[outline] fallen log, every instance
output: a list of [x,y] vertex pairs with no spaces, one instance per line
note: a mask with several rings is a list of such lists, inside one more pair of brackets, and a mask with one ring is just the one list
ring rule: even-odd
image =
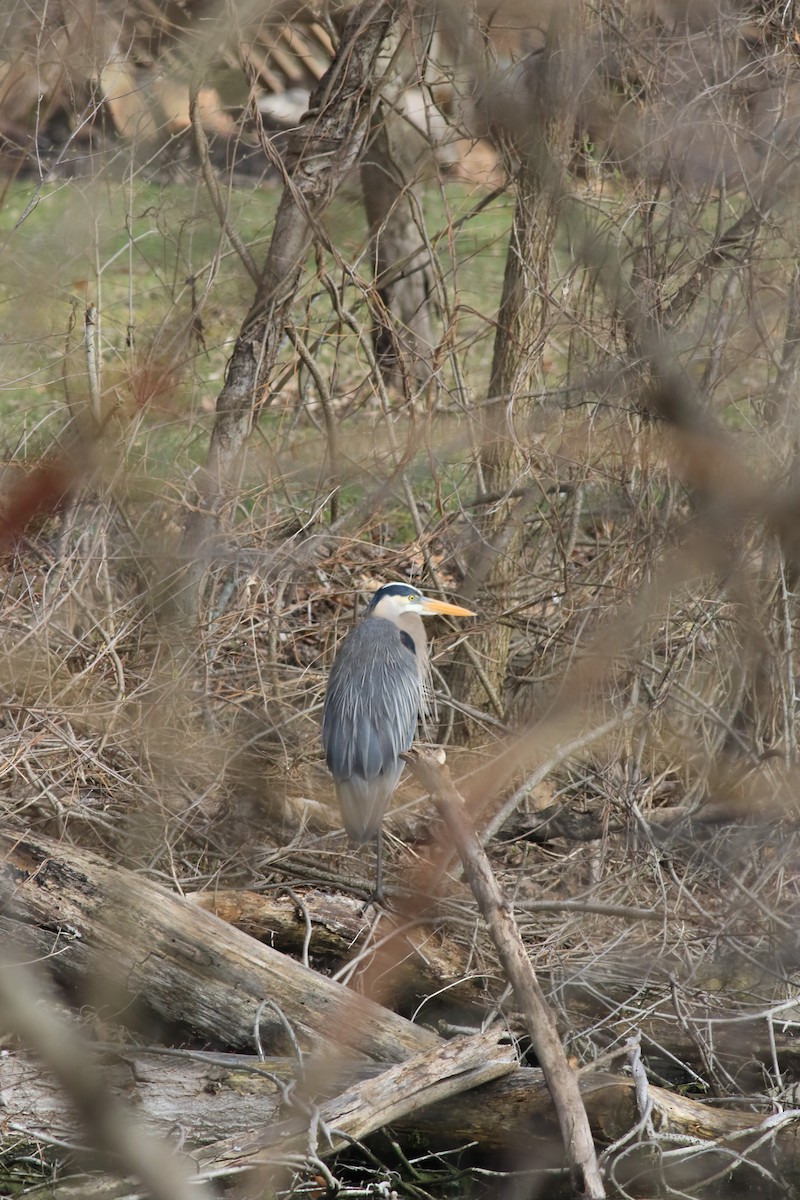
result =
[[[541,980],[548,996],[558,992],[561,1033],[592,1026],[600,1044],[619,1046],[636,1033],[651,1064],[658,1059],[669,1076],[681,1071],[707,1074],[709,1056],[735,1075],[745,1089],[760,1092],[764,1069],[771,1070],[775,1057],[781,1070],[795,1074],[800,1068],[800,1038],[789,1032],[797,1027],[797,1012],[785,1008],[786,992],[750,965],[748,977],[741,962],[726,964],[717,960],[694,973],[691,987],[681,990],[682,1020],[677,1017],[674,1006],[675,982],[657,961],[653,962],[650,982],[645,962],[631,969],[630,957],[609,955],[580,978],[565,984],[558,969]],[[308,956],[314,966],[334,970],[358,953],[371,929],[359,900],[318,890],[296,894],[263,895],[247,890],[220,889],[191,894],[186,898],[282,952]],[[393,1000],[416,1005],[427,996],[441,997],[425,1004],[424,1013],[430,1023],[442,1014],[449,1024],[478,1024],[493,999],[486,986],[498,979],[483,973],[471,974],[467,948],[446,934],[431,930],[426,922],[401,926],[391,914],[385,914],[380,930],[398,929],[394,952],[403,969],[393,973]],[[711,1042],[708,1037],[709,994],[716,996],[724,979],[726,1002],[724,1015],[738,1015],[737,1021],[715,1027]],[[768,1009],[770,1004],[781,1005],[781,1029],[763,1015],[747,1020],[747,1012]],[[514,1012],[510,998],[504,1010]]]
[[[486,1082],[511,1073],[516,1066],[517,1056],[512,1046],[498,1046],[498,1031],[494,1031],[441,1043],[435,1051],[426,1050],[402,1064],[389,1067],[373,1078],[362,1081],[315,1108],[313,1127],[325,1133],[324,1143],[310,1145],[309,1117],[265,1129],[262,1125],[243,1134],[214,1144],[195,1156],[199,1169],[198,1178],[214,1178],[285,1160],[288,1154],[314,1153],[329,1156],[380,1128],[410,1118],[428,1105],[446,1100],[449,1106],[454,1098]],[[323,1063],[318,1063],[305,1081],[306,1103],[316,1091],[314,1076],[319,1074],[324,1084],[328,1072]]]
[[[114,1048],[102,1053],[101,1070],[110,1090],[131,1101],[151,1131],[173,1137],[178,1128],[189,1146],[225,1138],[245,1140],[255,1128],[276,1123],[286,1111],[280,1083],[288,1085],[297,1077],[295,1060],[209,1052]],[[484,1154],[514,1152],[520,1145],[551,1144],[558,1139],[558,1126],[542,1072],[534,1068],[518,1068],[492,1082],[392,1119],[392,1128],[401,1136],[406,1132],[432,1151],[477,1143]],[[726,1110],[655,1086],[648,1088],[653,1134],[641,1134],[646,1144],[692,1143],[695,1151],[704,1149],[719,1166],[718,1147],[766,1140],[763,1154],[776,1154],[783,1172],[800,1178],[800,1144],[796,1136],[796,1112],[774,1126],[772,1116]],[[44,1068],[24,1053],[0,1056],[0,1088],[4,1117],[0,1153],[13,1146],[40,1155],[46,1142],[74,1145],[82,1135],[78,1120]],[[632,1078],[601,1071],[580,1072],[579,1085],[597,1145],[604,1148],[630,1135],[642,1122]],[[362,1062],[336,1067],[336,1086],[350,1090],[361,1080],[375,1080],[387,1065]],[[192,1155],[197,1163],[215,1157],[211,1150]],[[120,1189],[119,1180],[108,1181],[108,1189]]]
[[[278,1083],[291,1084],[297,1076],[297,1061],[291,1058],[270,1058],[262,1060],[253,1055],[162,1048],[146,1049],[133,1046],[106,1046],[98,1049],[97,1068],[109,1093],[133,1105],[147,1130],[166,1137],[181,1127],[189,1145],[203,1145],[237,1135],[263,1121],[265,1125],[277,1120],[284,1100]],[[80,1144],[86,1137],[73,1108],[48,1068],[24,1051],[0,1055],[0,1095],[5,1129],[15,1131],[11,1136],[17,1144],[22,1136],[33,1144]],[[359,1077],[354,1066],[342,1065],[338,1078],[345,1087]],[[362,1062],[359,1066],[365,1077],[376,1074],[385,1067]],[[0,1142],[0,1157],[10,1146],[10,1139]]]
[[[392,1051],[381,1060],[388,1063],[409,1057],[411,1045],[417,1053],[442,1046],[440,1039],[300,967],[168,891],[126,871],[109,867],[96,856],[36,836],[0,834],[5,866],[0,875],[6,941],[48,952],[51,973],[72,987],[107,970],[113,961],[128,977],[131,992],[142,995],[167,1018],[242,1045],[251,1038],[250,1023],[264,994],[289,977],[283,993],[286,1016],[304,1043],[330,1057],[332,1041],[340,1039],[336,1003],[355,1000],[358,1016],[340,1038],[356,1053],[374,1053],[383,1038]],[[166,1084],[170,1072],[136,1058],[137,1051],[124,1050],[115,1056],[122,1092],[147,1112],[159,1110],[158,1123],[182,1126],[189,1138],[220,1140],[240,1133],[236,1112],[240,1107],[248,1130],[277,1119],[279,1109],[263,1102],[252,1057],[219,1055],[191,1060],[205,1064],[192,1081],[185,1077],[171,1096]],[[445,1103],[433,1104],[410,1117],[396,1117],[398,1129],[409,1125],[438,1145],[478,1141],[483,1150],[515,1148],[521,1135],[553,1140],[556,1129],[553,1107],[540,1073],[528,1068]],[[763,1116],[726,1112],[652,1086],[650,1093],[654,1131],[647,1144],[661,1145],[663,1138],[693,1137],[706,1153],[727,1139],[718,1161],[725,1163],[731,1146],[761,1140],[772,1145],[786,1171],[798,1175],[795,1147],[786,1115],[776,1129]],[[578,1080],[595,1139],[601,1146],[625,1136],[640,1122],[632,1081],[619,1077],[584,1073]],[[29,1070],[9,1088],[7,1076],[0,1075],[7,1127],[18,1142],[26,1128],[43,1137],[60,1129],[53,1110],[28,1117],[17,1108],[32,1077],[41,1076],[41,1069]]]
[[336,1046],[379,1061],[398,1062],[439,1044],[436,1035],[269,948],[166,889],[121,867],[112,867],[90,852],[28,833],[16,835],[0,833],[0,898],[9,942],[40,956],[46,951],[47,967],[58,981],[98,1000],[113,976],[117,986],[115,1002],[142,1000],[165,1021],[188,1027],[226,1048],[252,1048],[257,1021],[262,1046],[278,1052],[290,1047],[286,1021],[304,1049],[332,1054]]
[[[580,842],[593,841],[629,831],[631,822],[626,818],[608,818],[601,806],[580,812],[560,802],[529,813],[514,812],[498,831],[498,842],[526,841],[543,845],[557,839]],[[786,820],[786,805],[778,802],[743,805],[741,798],[734,793],[730,799],[707,803],[698,808],[682,805],[663,806],[647,812],[647,823],[654,836],[662,835],[682,824],[696,836],[698,829],[723,825],[758,825],[769,827]]]
[[[365,917],[363,902],[352,897],[314,890],[298,895],[282,892],[276,895],[264,895],[248,890],[216,889],[187,895],[186,899],[282,952],[300,956],[306,955],[315,967],[335,968],[350,960],[371,933],[371,922]],[[485,974],[470,969],[470,954],[467,948],[441,932],[432,930],[427,922],[404,923],[387,912],[381,924],[381,934],[395,933],[395,955],[402,972],[402,991],[417,1001],[446,990],[447,1004],[471,1011],[477,1021],[486,1007]]]
[[[17,1036],[51,1071],[59,1089],[65,1094],[85,1130],[90,1131],[92,1161],[134,1176],[138,1190],[152,1200],[212,1200],[212,1191],[204,1186],[198,1190],[185,1161],[174,1154],[164,1139],[153,1138],[144,1131],[129,1107],[110,1094],[94,1065],[94,1055],[83,1037],[72,1024],[62,1019],[52,986],[25,964],[10,965],[4,957],[0,974],[0,1030]],[[19,1188],[12,1185],[4,1189],[5,1180],[0,1175],[0,1192],[14,1194]],[[0,1169],[8,1165],[5,1157],[0,1163]],[[13,1162],[16,1156],[13,1151],[8,1158]]]
[[[115,1047],[103,1051],[99,1065],[110,1091],[132,1100],[150,1130],[167,1135],[180,1127],[189,1145],[203,1146],[229,1138],[244,1139],[248,1132],[276,1121],[284,1110],[284,1095],[278,1083],[291,1084],[297,1077],[297,1063],[292,1059],[209,1052]],[[468,1092],[391,1119],[394,1128],[422,1134],[432,1149],[477,1142],[487,1152],[514,1149],[523,1131],[557,1135],[557,1123],[543,1074],[538,1068],[516,1068],[502,1077]],[[73,1111],[45,1068],[23,1052],[0,1056],[0,1082],[5,1124],[35,1142],[53,1140],[75,1142],[81,1129]],[[648,1093],[653,1102],[653,1124],[660,1132],[709,1140],[745,1131],[766,1118],[722,1108],[652,1085]],[[630,1077],[605,1071],[579,1072],[579,1084],[598,1144],[605,1147],[625,1136],[639,1121],[634,1084]],[[332,1078],[344,1089],[377,1077],[391,1065],[362,1062],[338,1065]],[[800,1168],[800,1147],[793,1135],[782,1148]]]
[[[20,959],[46,959],[55,978],[86,995],[93,977],[107,977],[110,965],[126,975],[126,986],[166,1020],[193,1028],[222,1048],[252,1048],[254,1018],[265,995],[273,995],[287,1013],[296,1010],[298,1032],[307,1045],[329,1044],[331,1031],[327,1016],[338,995],[352,1001],[352,993],[248,937],[141,876],[110,866],[88,852],[29,835],[16,838],[6,832],[0,838],[0,855],[6,866],[0,870],[0,938],[8,956],[13,948]],[[558,990],[574,1026],[602,1025],[611,1044],[620,1045],[637,1029],[647,1052],[704,1070],[696,1039],[703,1037],[708,1012],[688,994],[682,998],[686,1016],[683,1027],[676,1019],[667,986],[656,977],[644,993],[642,974],[628,976],[610,961],[588,976],[585,988],[578,979],[566,987],[556,974],[545,990]],[[796,1071],[800,1062],[800,1038],[769,1027],[763,1016],[746,1021],[746,1008],[756,1004],[755,989],[736,998],[739,1020],[715,1030],[713,1053],[729,1070],[761,1072],[760,1062],[770,1064],[775,1052],[782,1070]],[[366,1019],[351,1023],[345,1041],[354,1051],[384,1062],[400,1061],[426,1044],[436,1045],[435,1036],[381,1008],[360,1000]],[[261,1022],[262,1043],[269,1053],[288,1048],[279,1024],[268,1012]],[[796,1012],[783,1010],[781,1020],[796,1029]],[[697,1033],[690,1034],[697,1006]],[[413,955],[413,972],[418,970],[419,955]],[[766,1005],[763,990],[757,1007]]]
[[[202,1146],[278,1120],[284,1099],[279,1084],[289,1085],[297,1079],[297,1060],[230,1053],[114,1045],[102,1048],[99,1066],[109,1091],[134,1105],[149,1130],[167,1135],[179,1127],[189,1144]],[[536,1068],[522,1068],[466,1100],[431,1106],[407,1121],[403,1117],[396,1122],[397,1129],[411,1128],[429,1137],[433,1148],[478,1141],[486,1151],[513,1149],[518,1135],[516,1122],[555,1122],[541,1072]],[[72,1144],[79,1140],[80,1126],[68,1102],[45,1067],[23,1052],[0,1054],[0,1097],[5,1125],[36,1144],[49,1138]],[[596,1139],[601,1146],[620,1138],[635,1121],[631,1079],[605,1071],[585,1071],[578,1076]],[[688,1136],[702,1122],[709,1136],[721,1136],[732,1129],[727,1110],[653,1086],[656,1124]],[[389,1065],[363,1062],[337,1064],[328,1082],[340,1091],[363,1079],[372,1078]],[[0,1155],[8,1147],[0,1139]]]

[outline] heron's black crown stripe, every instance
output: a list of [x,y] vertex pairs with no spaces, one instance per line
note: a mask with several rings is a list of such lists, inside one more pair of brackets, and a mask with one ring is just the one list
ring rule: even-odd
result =
[[397,582],[388,584],[380,588],[374,595],[367,610],[367,612],[375,608],[382,598],[389,596],[394,596],[421,598],[423,594],[416,588],[411,585]]

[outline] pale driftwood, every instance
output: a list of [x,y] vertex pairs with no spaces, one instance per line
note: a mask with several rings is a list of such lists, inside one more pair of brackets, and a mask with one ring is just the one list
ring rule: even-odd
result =
[[[214,1134],[244,1139],[262,1119],[264,1126],[278,1119],[282,1100],[275,1079],[287,1084],[295,1078],[297,1064],[290,1059],[267,1059],[261,1065],[252,1056],[173,1051],[166,1053],[123,1048],[103,1057],[102,1072],[107,1086],[134,1101],[146,1124],[168,1136],[180,1132],[190,1145]],[[393,1120],[393,1127],[400,1137],[407,1130],[433,1150],[476,1142],[484,1151],[515,1152],[524,1144],[533,1157],[559,1141],[558,1124],[541,1070],[517,1069],[502,1078]],[[741,1152],[763,1139],[762,1158],[777,1160],[781,1170],[791,1179],[800,1178],[800,1146],[792,1117],[775,1124],[775,1117],[725,1110],[653,1086],[648,1091],[656,1137],[690,1140],[707,1147],[706,1165],[709,1173],[731,1161],[715,1151],[715,1142]],[[7,1138],[0,1137],[0,1149],[13,1145],[19,1154],[20,1140],[30,1139],[32,1153],[41,1152],[42,1139],[64,1138],[74,1143],[81,1130],[66,1100],[40,1066],[21,1054],[0,1057],[0,1085]],[[640,1121],[633,1080],[604,1072],[583,1072],[578,1079],[597,1144],[605,1147],[631,1133]],[[339,1086],[352,1086],[361,1077],[374,1080],[383,1067],[362,1062],[341,1067],[336,1074]],[[95,1176],[91,1193],[99,1200],[131,1193],[131,1184]],[[66,1200],[70,1189],[57,1188],[56,1197]],[[85,1184],[78,1191],[83,1200]]]
[[[280,951],[300,955],[307,951],[314,966],[334,966],[352,958],[370,932],[372,922],[364,912],[364,903],[353,897],[315,890],[303,892],[300,898],[285,893],[265,895],[246,890],[219,890],[191,893],[187,899]],[[448,1004],[481,1009],[485,1006],[484,977],[471,974],[468,950],[444,933],[433,931],[427,923],[403,923],[387,913],[383,916],[380,932],[382,938],[396,929],[395,958],[403,967],[403,991],[421,997],[429,996],[446,988]]]
[[[310,1153],[328,1156],[382,1127],[408,1118],[430,1104],[446,1101],[450,1105],[454,1097],[514,1071],[518,1057],[512,1046],[500,1047],[496,1030],[443,1043],[434,1051],[425,1051],[403,1064],[391,1067],[374,1078],[361,1082],[319,1106],[315,1113],[318,1143],[309,1146],[309,1119],[303,1119],[300,1131],[292,1138],[287,1137],[288,1127],[259,1128],[207,1148],[196,1156],[200,1169],[199,1178],[217,1177],[285,1159],[287,1153]],[[305,1085],[305,1103],[310,1103],[315,1089],[313,1075],[321,1071],[323,1080],[328,1069],[320,1062]]]
[[413,750],[406,757],[415,776],[432,796],[461,858],[465,875],[488,926],[549,1087],[557,1114],[574,1188],[577,1194],[601,1200],[606,1194],[598,1165],[591,1128],[581,1097],[576,1074],[569,1064],[558,1034],[555,1020],[539,984],[513,917],[509,903],[494,875],[485,852],[467,819],[463,802],[447,771],[431,753]]
[[0,834],[0,896],[11,940],[26,948],[24,924],[33,926],[32,952],[50,954],[47,966],[56,978],[87,993],[93,989],[95,1001],[125,1005],[141,998],[165,1020],[187,1025],[228,1048],[254,1047],[254,1027],[259,1010],[262,1045],[279,1051],[287,1047],[282,1013],[305,1048],[334,1054],[334,1047],[382,1061],[397,1062],[438,1044],[438,1037],[253,939],[173,893],[123,868],[111,868],[95,854],[38,836]]

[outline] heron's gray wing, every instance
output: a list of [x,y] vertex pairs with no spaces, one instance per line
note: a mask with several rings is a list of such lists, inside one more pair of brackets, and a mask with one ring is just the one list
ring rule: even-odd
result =
[[391,621],[370,617],[354,628],[343,641],[331,670],[323,711],[322,738],[326,760],[335,781],[340,782],[356,777],[368,781],[393,772],[399,778],[400,754],[409,749],[414,739],[421,700],[420,680],[415,655],[410,642]]

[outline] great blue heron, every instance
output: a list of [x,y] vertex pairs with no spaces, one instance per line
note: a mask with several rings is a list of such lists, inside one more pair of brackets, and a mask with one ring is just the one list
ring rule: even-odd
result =
[[376,898],[382,899],[382,859],[381,830],[383,815],[400,778],[404,765],[400,756],[411,748],[423,704],[428,671],[428,648],[422,617],[437,614],[475,616],[471,610],[426,596],[411,585],[391,582],[377,590],[362,620],[348,633],[337,652],[329,677],[322,718],[322,741],[327,764],[334,780],[345,828],[350,837],[359,842],[377,840]]

